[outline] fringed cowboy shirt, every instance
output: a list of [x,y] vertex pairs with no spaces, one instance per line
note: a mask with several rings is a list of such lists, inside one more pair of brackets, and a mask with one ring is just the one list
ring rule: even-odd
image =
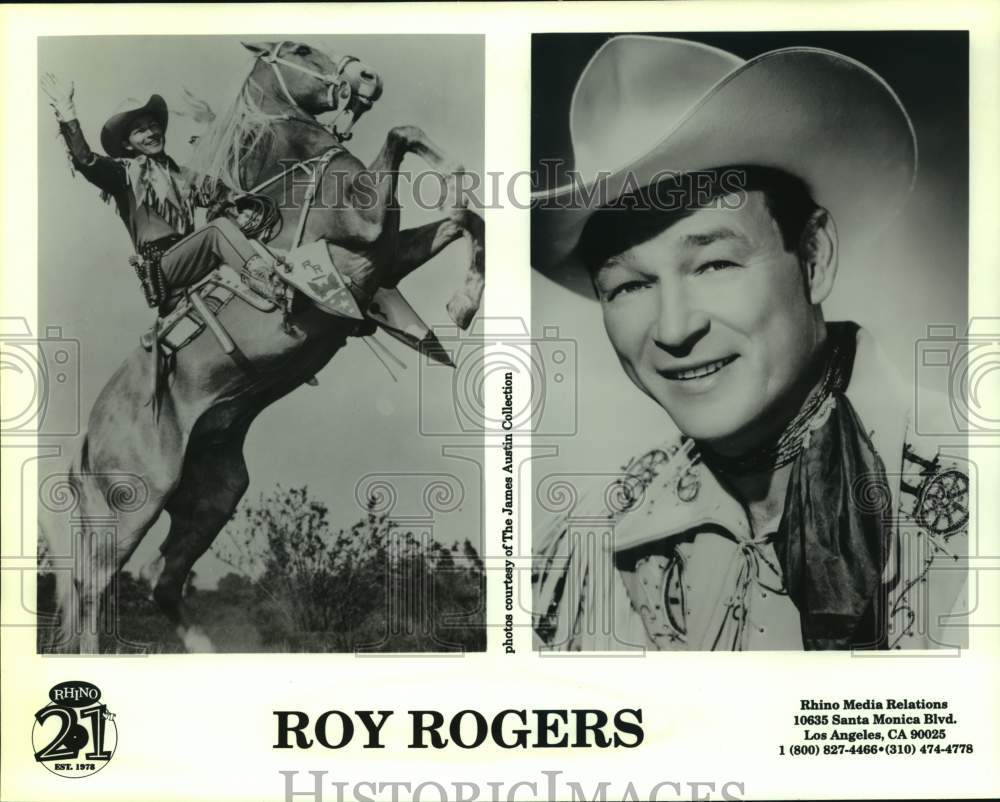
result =
[[89,146],[76,119],[60,123],[60,129],[66,142],[73,167],[100,190],[102,199],[108,202],[113,201],[137,251],[144,245],[169,237],[184,236],[194,231],[194,206],[208,205],[196,190],[196,174],[181,166],[165,154],[155,157],[142,155],[132,158],[116,159],[94,153]]

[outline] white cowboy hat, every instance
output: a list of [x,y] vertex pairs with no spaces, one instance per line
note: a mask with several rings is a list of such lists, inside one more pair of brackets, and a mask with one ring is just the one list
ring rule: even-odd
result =
[[625,192],[648,186],[666,172],[680,173],[737,165],[779,168],[805,181],[817,203],[829,210],[843,239],[850,240],[861,230],[898,211],[913,185],[916,167],[916,142],[912,124],[898,97],[880,76],[859,62],[831,51],[801,46],[775,50],[746,61],[731,53],[692,41],[627,34],[610,39],[595,54],[577,81],[570,108],[570,130],[574,161],[580,182],[535,195],[532,222],[532,264],[537,270],[569,288],[593,297],[589,281],[572,252],[596,203],[572,202],[604,181],[603,201],[612,202]]

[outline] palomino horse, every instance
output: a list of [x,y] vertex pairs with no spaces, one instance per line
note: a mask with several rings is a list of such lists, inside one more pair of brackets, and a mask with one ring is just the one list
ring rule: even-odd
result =
[[[48,489],[50,496],[73,499],[73,510],[46,502],[44,486],[39,513],[51,559],[71,564],[72,570],[56,570],[56,591],[60,614],[57,650],[98,652],[102,597],[110,583],[164,509],[170,514],[170,530],[162,546],[154,597],[189,651],[211,650],[213,645],[184,609],[181,592],[186,577],[234,512],[249,483],[242,449],[248,428],[260,411],[314,376],[352,336],[362,333],[356,320],[329,315],[299,295],[290,313],[258,311],[236,296],[217,315],[237,349],[228,355],[207,330],[178,353],[158,405],[149,405],[154,366],[151,356],[138,347],[112,377],[95,402],[83,442],[58,490]],[[259,191],[275,200],[282,217],[280,232],[267,246],[278,250],[324,239],[357,288],[390,287],[453,242],[463,237],[472,244],[472,261],[463,285],[446,306],[455,323],[466,328],[477,310],[483,286],[483,224],[479,215],[458,206],[444,220],[402,231],[396,198],[398,170],[405,154],[417,154],[450,181],[456,169],[418,127],[393,127],[376,159],[367,167],[341,146],[356,118],[378,97],[382,81],[370,68],[351,56],[335,59],[302,43],[282,42],[246,45],[255,61],[235,105],[200,143],[192,167],[245,191],[325,153],[311,187],[322,202],[311,205],[298,179],[298,192],[288,190],[288,181],[275,180]],[[316,114],[339,111],[331,128],[318,123]]]

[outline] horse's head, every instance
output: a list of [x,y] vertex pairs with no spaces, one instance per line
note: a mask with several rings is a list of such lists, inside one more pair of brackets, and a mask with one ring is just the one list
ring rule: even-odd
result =
[[255,56],[257,63],[252,74],[263,78],[264,71],[272,75],[279,92],[290,102],[313,115],[334,111],[340,112],[332,123],[333,131],[342,139],[349,138],[352,125],[381,96],[382,80],[379,74],[354,56],[329,54],[301,42],[269,42],[243,43]]

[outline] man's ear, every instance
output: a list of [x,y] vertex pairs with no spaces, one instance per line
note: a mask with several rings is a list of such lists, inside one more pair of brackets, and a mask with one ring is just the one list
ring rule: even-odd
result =
[[832,290],[838,266],[838,240],[836,228],[831,215],[827,210],[820,208],[811,215],[805,226],[799,248],[799,256],[806,284],[807,295],[811,303],[817,305],[826,300]]

